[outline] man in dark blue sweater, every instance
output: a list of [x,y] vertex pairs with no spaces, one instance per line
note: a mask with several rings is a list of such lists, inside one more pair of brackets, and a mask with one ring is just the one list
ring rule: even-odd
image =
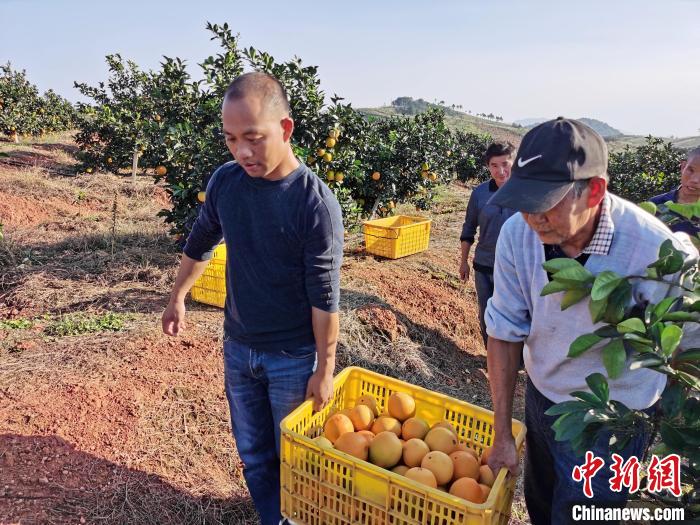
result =
[[331,399],[338,332],[339,273],[342,257],[344,231],[340,206],[329,188],[294,156],[290,143],[294,126],[284,88],[274,77],[263,73],[250,73],[239,76],[227,90],[222,109],[223,129],[228,147],[235,160],[218,168],[207,185],[205,202],[188,238],[170,301],[162,317],[164,333],[177,336],[185,327],[185,296],[195,281],[204,271],[214,248],[223,238],[227,245],[226,296],[224,331],[225,384],[234,436],[244,467],[244,476],[263,525],[277,525],[280,520],[280,482],[279,477],[280,421],[305,398],[313,397],[315,410],[320,410]]

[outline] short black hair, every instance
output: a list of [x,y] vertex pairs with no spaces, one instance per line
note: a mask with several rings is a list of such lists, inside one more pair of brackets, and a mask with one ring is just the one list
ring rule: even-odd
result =
[[238,76],[228,87],[223,98],[225,102],[230,101],[239,100],[251,94],[257,95],[261,97],[266,107],[278,109],[289,116],[291,112],[289,101],[284,87],[280,81],[275,77],[267,73],[259,72],[250,72]]
[[516,150],[515,146],[508,141],[495,141],[490,144],[486,150],[484,157],[484,163],[487,167],[492,158],[498,156],[508,155],[509,157],[513,156]]

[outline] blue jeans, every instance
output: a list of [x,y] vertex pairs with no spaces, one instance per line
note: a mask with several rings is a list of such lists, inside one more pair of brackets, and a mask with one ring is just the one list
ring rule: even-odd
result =
[[224,366],[225,388],[230,410],[232,428],[239,455],[244,465],[243,473],[262,525],[278,525],[281,518],[280,509],[280,421],[304,400],[308,381],[316,367],[316,345],[297,346],[278,352],[258,351],[227,338],[224,342]]
[[485,311],[488,301],[492,296],[494,292],[494,281],[493,274],[490,274],[474,270],[474,280],[479,310],[479,320],[481,332],[485,348],[487,343],[487,337],[485,321]]
[[[624,506],[628,497],[625,486],[620,493],[610,491],[609,479],[613,474],[609,467],[612,465],[608,444],[609,434],[601,435],[592,448],[593,454],[604,459],[605,464],[592,479],[593,499],[588,499],[583,493],[583,482],[577,482],[572,479],[573,466],[584,464],[585,458],[576,456],[568,443],[555,441],[551,426],[559,416],[548,416],[543,413],[554,404],[539,392],[528,378],[526,390],[525,424],[527,428],[524,489],[527,508],[532,525],[562,525],[572,523],[571,509],[573,504],[595,505],[597,507],[610,506]],[[645,431],[634,436],[623,452],[617,452],[626,460],[633,455],[638,457],[641,461],[649,436]],[[646,410],[651,413],[654,407]]]

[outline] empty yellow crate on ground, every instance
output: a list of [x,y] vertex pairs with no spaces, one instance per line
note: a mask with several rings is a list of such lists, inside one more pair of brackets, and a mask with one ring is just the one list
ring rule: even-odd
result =
[[[504,525],[508,523],[516,478],[506,476],[506,469],[500,470],[486,503],[475,504],[421,484],[331,448],[321,448],[311,439],[323,433],[323,425],[330,414],[355,405],[361,395],[372,395],[377,401],[380,412],[385,410],[390,395],[396,391],[411,394],[416,402],[416,416],[432,424],[444,420],[449,421],[458,432],[458,437],[480,454],[493,440],[493,413],[477,406],[357,367],[343,369],[334,380],[334,396],[330,405],[320,412],[313,414],[311,401],[306,401],[281,422],[281,506],[283,515],[298,525],[352,525],[356,524],[435,525]],[[518,451],[522,452],[526,426],[513,419],[512,429]]]
[[397,216],[367,221],[363,225],[366,252],[386,258],[396,259],[417,253],[426,250],[429,244],[431,220],[423,217],[399,215]]
[[191,296],[194,301],[223,308],[225,304],[226,292],[226,245],[222,243],[216,247],[205,271],[196,281],[191,290]]

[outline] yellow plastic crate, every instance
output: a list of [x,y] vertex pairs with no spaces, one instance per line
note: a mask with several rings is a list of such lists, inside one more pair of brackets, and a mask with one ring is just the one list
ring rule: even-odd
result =
[[225,303],[226,293],[226,280],[225,276],[226,268],[226,245],[222,243],[216,247],[205,271],[195,282],[191,290],[191,298],[195,301],[223,308]]
[[399,215],[397,216],[384,218],[364,222],[363,229],[366,249],[368,253],[392,259],[396,259],[417,253],[426,250],[429,244],[431,220],[423,217]]
[[[324,423],[329,415],[344,408],[353,407],[360,396],[368,394],[374,396],[381,412],[385,409],[390,395],[395,392],[411,393],[416,402],[416,415],[431,424],[443,420],[449,421],[458,432],[459,438],[480,453],[493,442],[493,413],[480,407],[357,367],[343,369],[334,380],[334,396],[331,404],[319,413],[312,413],[312,401],[306,401],[281,421],[281,506],[283,515],[299,525],[353,525],[357,524],[436,525],[504,525],[508,523],[516,479],[506,475],[506,469],[500,470],[486,503],[475,504],[415,482],[334,449],[320,448],[311,439],[322,434]],[[526,426],[514,419],[512,426],[518,452],[522,452]]]

